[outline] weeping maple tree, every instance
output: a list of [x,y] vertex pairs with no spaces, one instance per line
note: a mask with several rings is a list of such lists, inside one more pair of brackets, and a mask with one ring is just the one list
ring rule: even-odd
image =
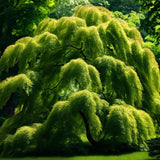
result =
[[[158,65],[152,52],[146,48],[140,33],[134,28],[129,28],[125,21],[113,17],[111,12],[104,8],[91,6],[78,6],[72,17],[63,17],[59,20],[51,19],[44,19],[39,25],[33,37],[25,37],[20,39],[13,45],[7,47],[0,60],[0,73],[1,77],[0,88],[0,106],[1,110],[11,99],[18,101],[13,116],[7,119],[0,128],[0,141],[1,155],[4,156],[44,155],[65,155],[95,153],[104,153],[143,150],[147,150],[146,140],[154,138],[159,121],[158,117],[160,113],[160,98],[159,94],[160,86],[160,78]],[[14,67],[18,67],[17,72],[11,77],[3,76]],[[18,100],[13,94],[19,95]]]

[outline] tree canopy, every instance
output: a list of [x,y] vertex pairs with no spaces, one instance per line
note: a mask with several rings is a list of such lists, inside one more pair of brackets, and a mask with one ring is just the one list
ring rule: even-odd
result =
[[[4,107],[11,97],[15,93],[20,95],[18,103],[16,107],[14,115],[6,120],[0,128],[0,141],[1,155],[4,156],[44,155],[63,155],[83,154],[92,152],[103,153],[115,152],[118,148],[120,152],[127,151],[132,151],[147,150],[146,140],[150,139],[155,137],[156,128],[156,124],[160,122],[158,118],[160,114],[160,79],[159,68],[153,53],[147,48],[139,32],[136,28],[130,28],[124,20],[118,18],[114,18],[110,11],[102,7],[90,6],[78,6],[72,17],[63,17],[58,20],[50,18],[44,20],[40,22],[32,37],[25,37],[17,40],[14,45],[7,46],[0,60],[0,73],[1,77],[0,88],[0,99],[2,100],[0,108]],[[19,69],[10,77],[2,76],[15,66]]]

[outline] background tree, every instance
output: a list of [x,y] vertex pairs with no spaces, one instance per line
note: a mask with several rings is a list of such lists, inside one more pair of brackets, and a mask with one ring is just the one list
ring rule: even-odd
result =
[[118,11],[113,12],[113,13],[115,17],[116,18],[120,18],[125,20],[129,26],[130,27],[134,27],[138,29],[139,29],[141,25],[141,21],[145,18],[144,14],[141,12],[136,12],[132,10],[131,12],[127,14],[123,14],[122,12]]
[[25,0],[27,1],[21,0],[1,0],[0,5],[0,11],[1,9],[0,18],[1,22],[0,27],[0,36],[1,34],[0,42],[1,40],[0,47],[0,55],[2,54],[4,50],[8,45],[12,44],[18,39],[25,36],[32,36],[34,31],[41,20],[47,17],[48,17],[49,10],[55,6],[56,2],[55,0],[39,0],[41,1],[33,0]]
[[136,5],[135,0],[117,0],[119,1],[113,0],[108,0],[109,5],[110,4],[108,9],[112,11],[119,11],[123,13],[123,14],[127,14],[131,12],[132,10],[136,12],[139,12],[139,8],[140,4],[138,2]]
[[109,4],[110,5],[107,0],[90,0],[90,3],[96,6],[102,6],[106,8],[108,8]]
[[160,42],[160,14],[159,12],[160,8],[160,4],[159,0],[152,0],[154,1],[146,0],[137,0],[137,2],[141,2],[141,10],[145,12],[146,13],[145,18],[142,22],[141,28],[147,32],[148,34],[154,38],[155,38],[155,41],[158,45]]
[[158,43],[156,43],[154,38],[153,38],[149,35],[145,37],[145,46],[151,50],[153,53],[154,51],[154,53],[156,60],[157,61],[159,66],[160,66],[160,49],[159,45],[156,44]]
[[72,17],[63,17],[58,20],[49,18],[40,22],[32,37],[25,37],[20,39],[13,45],[8,46],[0,59],[0,75],[17,65],[18,72],[9,77],[4,77],[0,83],[0,97],[3,101],[0,104],[1,109],[6,105],[13,93],[20,95],[15,111],[14,115],[6,120],[0,128],[0,141],[1,155],[6,156],[12,156],[34,154],[53,155],[62,154],[83,154],[87,148],[87,153],[102,153],[115,152],[119,148],[123,151],[147,150],[146,140],[150,139],[155,137],[156,126],[160,123],[159,119],[160,109],[160,98],[159,94],[160,86],[160,78],[158,65],[152,52],[147,48],[140,34],[136,28],[130,28],[124,20],[114,18],[110,11],[102,7],[86,6],[78,6]]

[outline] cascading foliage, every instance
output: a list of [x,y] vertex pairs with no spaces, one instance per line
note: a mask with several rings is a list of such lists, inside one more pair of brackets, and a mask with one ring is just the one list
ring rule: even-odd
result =
[[[155,137],[156,127],[160,120],[157,118],[160,114],[160,78],[158,65],[152,52],[146,48],[140,33],[134,28],[129,28],[127,24],[121,19],[112,18],[112,13],[103,7],[88,6],[78,6],[72,17],[63,17],[59,20],[51,19],[44,19],[39,25],[35,33],[34,37],[25,37],[20,39],[13,45],[7,47],[0,59],[0,109],[9,104],[13,105],[7,101],[15,101],[10,97],[16,94],[21,95],[19,99],[14,115],[6,120],[0,128],[0,151],[2,156],[34,155],[38,154],[49,155],[60,155],[85,154],[93,151],[103,153],[115,152],[120,147],[120,151],[143,150],[147,149],[146,140]],[[10,77],[4,76],[14,67],[19,68]]]

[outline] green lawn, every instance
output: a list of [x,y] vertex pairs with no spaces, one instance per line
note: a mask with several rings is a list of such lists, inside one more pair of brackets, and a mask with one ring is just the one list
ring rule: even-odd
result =
[[153,158],[149,157],[148,152],[135,152],[133,153],[120,155],[116,156],[117,155],[111,156],[80,156],[65,158],[67,157],[36,157],[32,158],[28,157],[24,158],[0,158],[0,160],[150,160]]

